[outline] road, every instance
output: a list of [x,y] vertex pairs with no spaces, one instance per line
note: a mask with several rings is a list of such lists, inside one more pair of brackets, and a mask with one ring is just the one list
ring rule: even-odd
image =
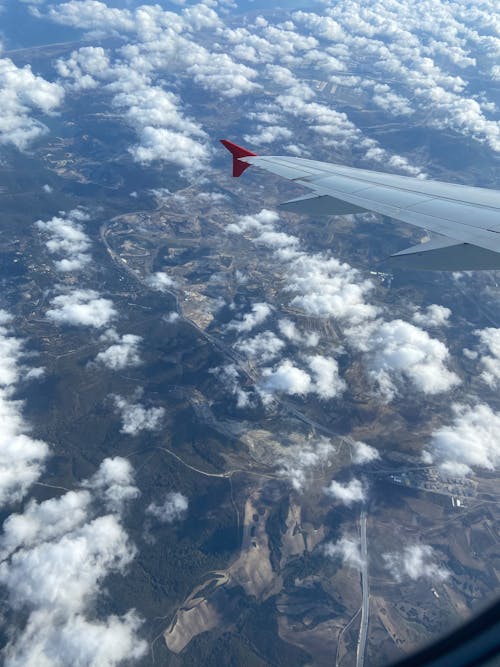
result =
[[369,590],[368,567],[368,558],[367,539],[366,526],[367,520],[366,511],[362,510],[360,518],[361,542],[361,552],[362,566],[361,570],[362,598],[360,629],[357,646],[356,663],[356,667],[363,667],[365,654],[369,616]]

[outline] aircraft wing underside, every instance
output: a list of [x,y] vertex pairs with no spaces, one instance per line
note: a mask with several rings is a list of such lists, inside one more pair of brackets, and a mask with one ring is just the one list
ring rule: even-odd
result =
[[288,156],[258,156],[238,146],[240,153],[237,157],[231,148],[236,145],[224,140],[224,144],[232,153],[238,175],[251,164],[310,189],[313,193],[280,205],[284,210],[317,214],[336,215],[370,211],[406,222],[438,235],[430,240],[391,256],[391,264],[423,269],[456,270],[500,269],[500,191],[420,179],[348,167]]

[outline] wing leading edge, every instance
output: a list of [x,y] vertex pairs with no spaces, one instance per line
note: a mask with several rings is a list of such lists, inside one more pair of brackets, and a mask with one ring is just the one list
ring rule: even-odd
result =
[[[500,191],[420,179],[360,169],[289,156],[259,156],[223,139],[222,143],[233,153],[233,175],[238,176],[249,166],[253,165],[302,185],[312,191],[312,194],[281,204],[282,209],[299,213],[337,215],[370,211],[400,220],[439,235],[427,243],[420,244],[391,256],[390,261],[392,265],[431,270],[467,270],[500,269]],[[235,167],[237,161],[243,168]]]

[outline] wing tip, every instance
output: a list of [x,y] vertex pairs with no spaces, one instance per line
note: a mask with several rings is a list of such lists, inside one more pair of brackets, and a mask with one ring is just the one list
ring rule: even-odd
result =
[[257,154],[237,144],[226,139],[220,139],[220,143],[232,154],[233,160],[233,171],[232,173],[233,177],[239,177],[250,165],[249,163],[243,162],[239,158],[255,156]]

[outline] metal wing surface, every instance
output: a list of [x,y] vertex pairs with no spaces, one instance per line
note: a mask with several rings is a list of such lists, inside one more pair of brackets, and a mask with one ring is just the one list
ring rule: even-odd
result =
[[[281,205],[284,210],[332,215],[370,211],[406,222],[436,234],[429,242],[414,246],[392,256],[390,264],[425,269],[454,270],[500,269],[500,191],[427,180],[354,168],[289,156],[258,156],[238,147],[243,153],[232,157],[242,165],[253,165],[295,182],[311,190],[312,194]],[[232,152],[233,143],[224,141],[224,145]]]

